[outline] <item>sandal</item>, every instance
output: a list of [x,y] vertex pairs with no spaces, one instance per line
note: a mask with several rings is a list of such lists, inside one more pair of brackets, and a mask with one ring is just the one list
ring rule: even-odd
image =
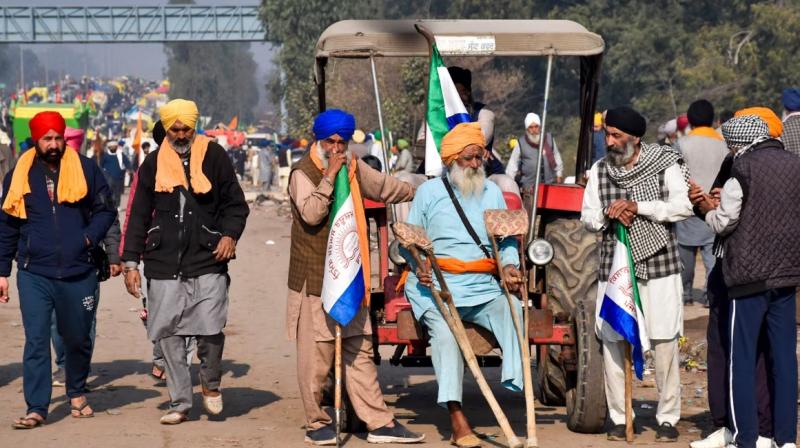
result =
[[15,420],[11,427],[14,429],[25,430],[32,429],[43,426],[45,422],[43,418],[39,417],[34,417],[30,416],[20,417],[19,419]]
[[483,446],[483,445],[479,437],[476,434],[472,433],[455,440],[455,435],[451,436],[450,444],[459,448],[478,448]]
[[89,406],[88,400],[84,399],[84,401],[80,406],[71,405],[71,416],[74,418],[94,418],[94,411],[90,409],[90,413],[86,414],[82,411]]

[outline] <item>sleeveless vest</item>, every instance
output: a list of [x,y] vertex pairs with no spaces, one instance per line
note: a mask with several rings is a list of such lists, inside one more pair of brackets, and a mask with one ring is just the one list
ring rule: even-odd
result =
[[[673,224],[665,223],[671,235],[666,246],[644,261],[647,265],[647,274],[649,279],[660,278],[680,273],[682,269],[676,241],[675,229]],[[627,190],[616,185],[608,175],[606,161],[602,160],[598,164],[599,195],[604,209],[609,206],[617,199],[629,199]],[[612,265],[616,240],[614,226],[617,222],[613,221],[602,233],[602,240],[600,244],[600,268],[598,272],[600,281],[608,281]],[[664,178],[664,170],[658,176],[662,200],[668,197],[668,192]]]
[[[319,224],[311,226],[303,221],[297,208],[293,201],[290,200],[293,220],[291,231],[291,243],[288,288],[294,291],[300,292],[305,284],[307,295],[321,296],[325,259],[330,231],[329,224],[329,212]],[[301,171],[316,187],[323,180],[323,174],[315,165],[307,152],[299,162],[293,165],[290,175],[290,180],[295,170]],[[358,180],[360,174],[357,165],[355,174]],[[314,150],[313,146],[309,151]]]
[[740,297],[772,289],[800,286],[800,236],[796,230],[800,217],[800,184],[797,180],[800,175],[800,158],[784,150],[780,142],[770,139],[734,161],[731,175],[740,183],[743,193],[742,207],[737,228],[724,241],[723,274],[731,297]]

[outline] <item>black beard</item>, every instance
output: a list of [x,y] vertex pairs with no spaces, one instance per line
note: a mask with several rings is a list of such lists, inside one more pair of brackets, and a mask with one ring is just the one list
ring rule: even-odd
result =
[[63,151],[56,149],[52,149],[42,150],[37,148],[37,152],[40,158],[47,163],[52,164],[59,163],[63,155]]

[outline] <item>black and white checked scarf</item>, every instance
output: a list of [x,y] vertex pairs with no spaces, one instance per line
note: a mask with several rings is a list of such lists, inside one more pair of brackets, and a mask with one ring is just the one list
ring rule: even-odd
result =
[[[663,200],[658,175],[677,162],[681,168],[684,179],[688,185],[690,174],[682,160],[682,156],[669,147],[656,144],[648,144],[642,143],[638,161],[630,171],[607,163],[608,174],[612,181],[620,187],[628,190],[630,199],[636,202],[655,201]],[[647,265],[643,262],[665,247],[671,237],[670,231],[664,224],[655,222],[637,215],[629,228],[632,257],[635,263],[637,278],[648,279]]]
[[737,148],[733,158],[737,159],[751,150],[760,143],[770,139],[768,126],[765,121],[755,115],[748,115],[731,118],[722,125],[722,133],[727,145],[732,148]]

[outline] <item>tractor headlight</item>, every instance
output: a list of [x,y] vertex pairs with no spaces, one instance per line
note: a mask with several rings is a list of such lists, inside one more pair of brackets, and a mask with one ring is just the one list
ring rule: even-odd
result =
[[544,266],[552,261],[554,254],[553,246],[546,240],[541,238],[533,241],[528,245],[527,254],[529,260],[538,266]]

